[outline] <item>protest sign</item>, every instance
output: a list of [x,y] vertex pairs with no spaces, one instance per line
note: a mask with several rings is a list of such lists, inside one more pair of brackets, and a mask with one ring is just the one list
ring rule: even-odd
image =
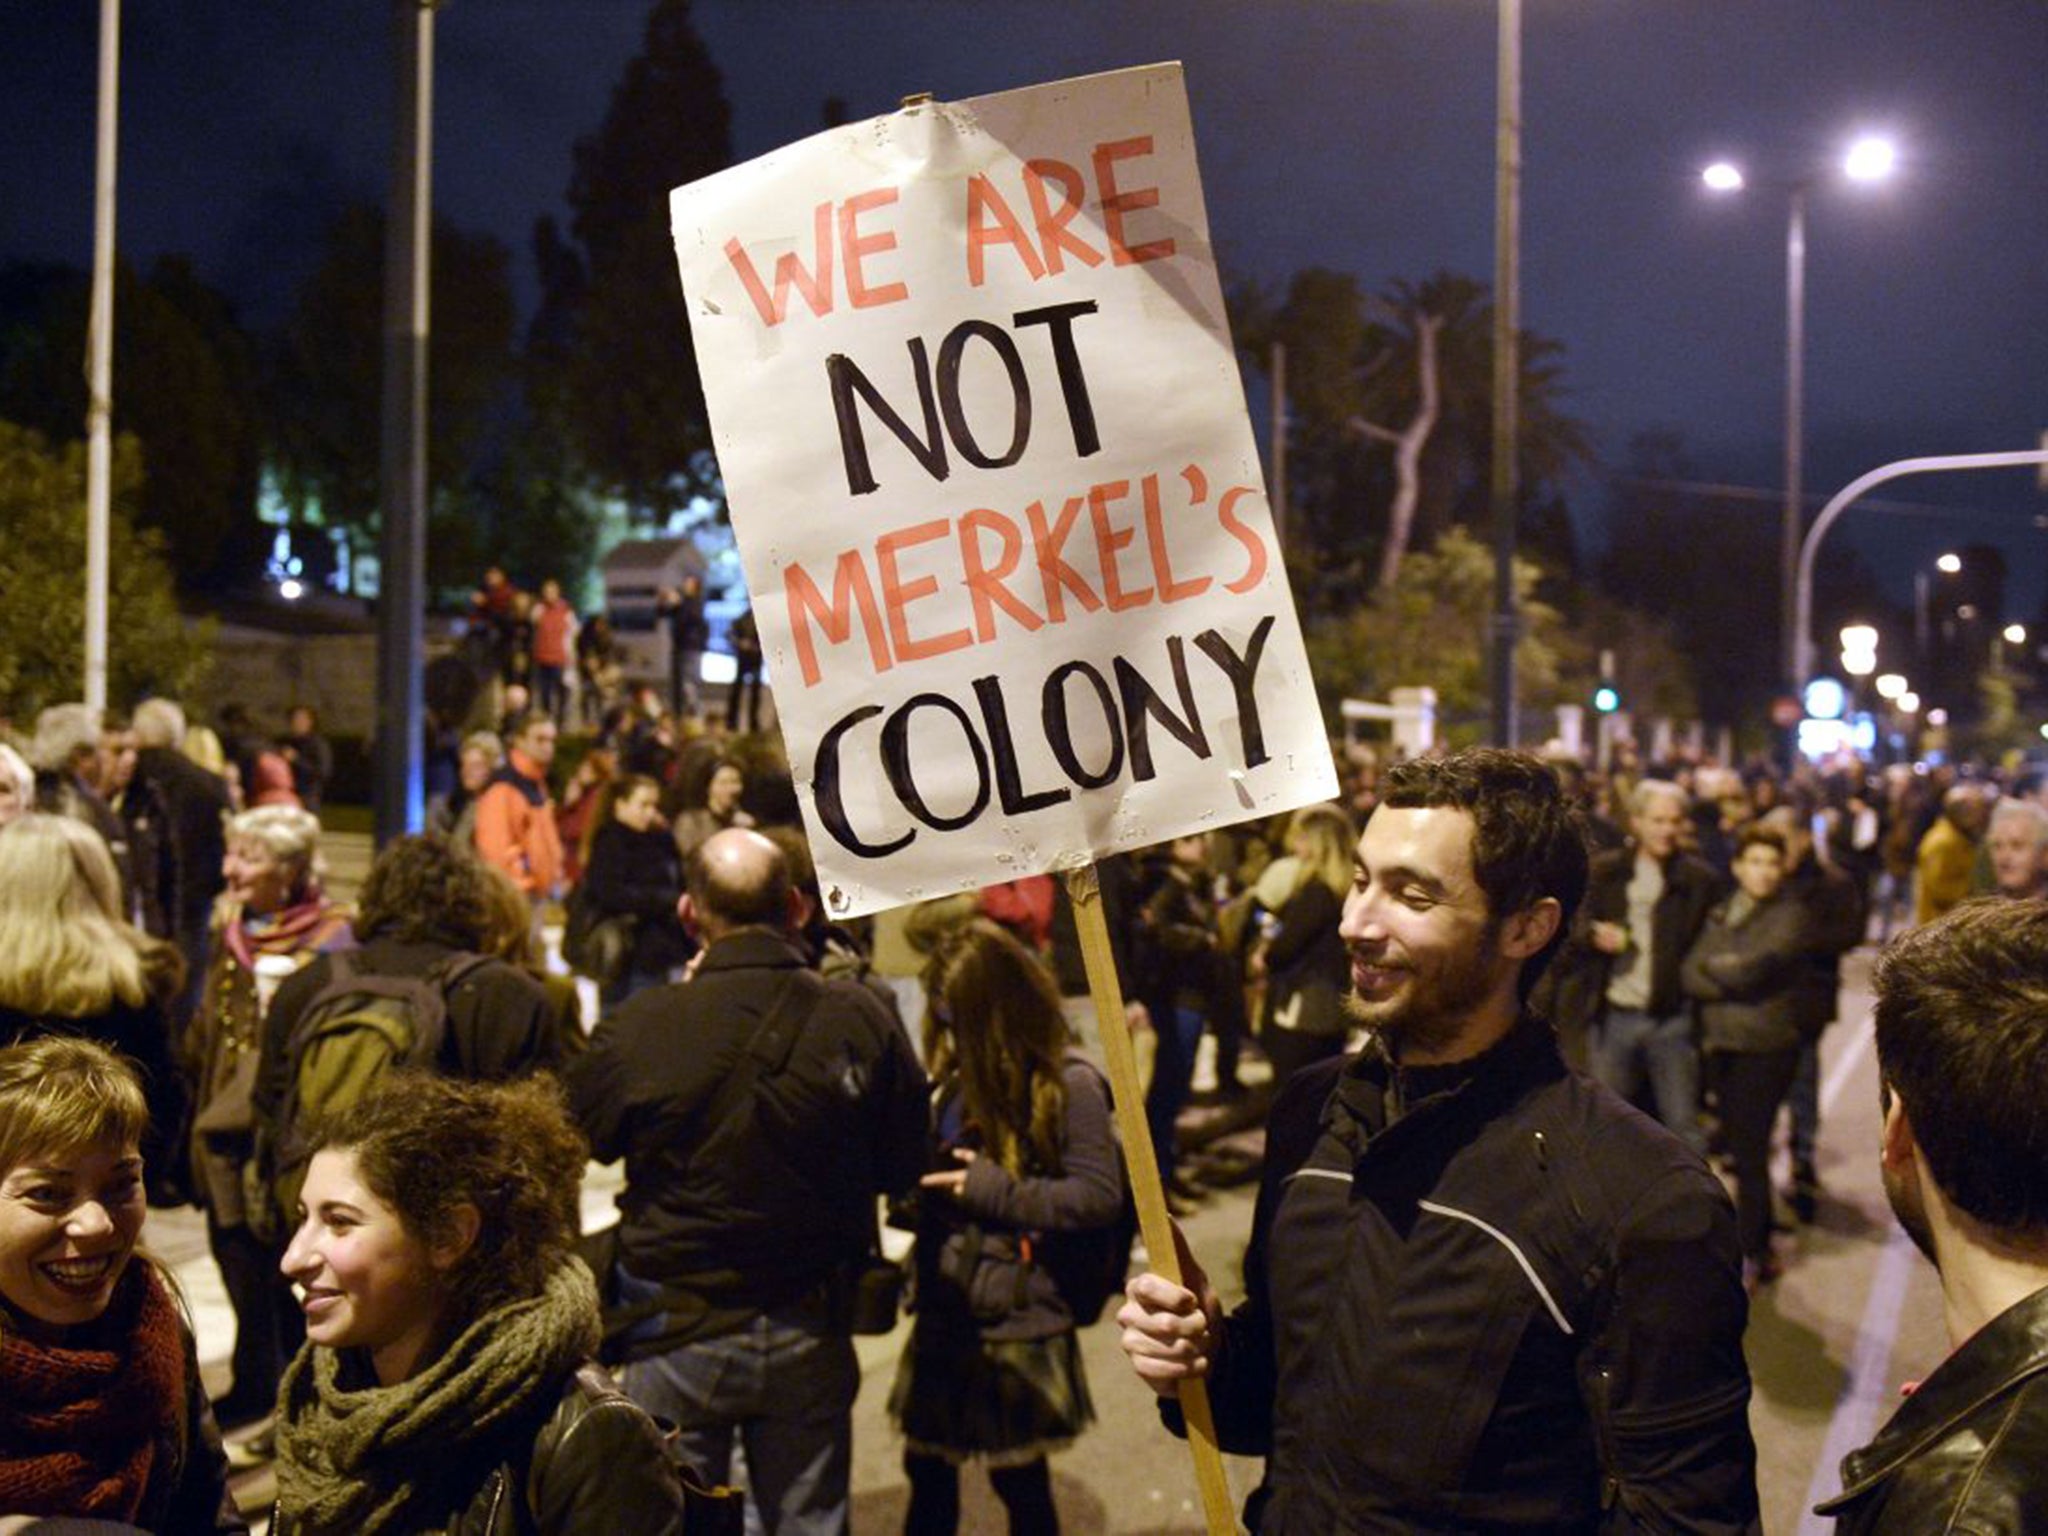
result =
[[715,445],[821,883],[835,918],[990,884],[1332,797],[1336,783],[1237,375],[1208,233],[1181,68],[1161,64],[953,103],[928,102],[818,135],[675,191],[671,216]]

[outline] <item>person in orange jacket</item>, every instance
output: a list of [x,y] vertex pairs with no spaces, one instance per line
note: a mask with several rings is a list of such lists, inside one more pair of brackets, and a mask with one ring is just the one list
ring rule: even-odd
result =
[[547,714],[536,711],[523,715],[509,732],[510,753],[476,803],[475,842],[481,859],[506,874],[531,900],[544,900],[559,894],[564,868],[563,853],[546,777],[556,749],[557,725]]

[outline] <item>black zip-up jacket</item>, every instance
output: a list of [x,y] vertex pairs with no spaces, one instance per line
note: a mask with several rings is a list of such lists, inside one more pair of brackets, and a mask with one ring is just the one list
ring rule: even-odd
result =
[[1267,1162],[1245,1264],[1247,1300],[1226,1322],[1210,1388],[1223,1448],[1267,1457],[1266,1479],[1246,1510],[1258,1533],[1647,1532],[1737,1533],[1759,1530],[1739,1254],[1731,1204],[1707,1167],[1664,1129],[1563,1064],[1551,1028],[1533,1014],[1473,1064],[1399,1074],[1375,1048],[1303,1071],[1279,1097],[1269,1126]]
[[769,1084],[713,1125],[719,1085],[743,1064],[761,1024],[805,958],[782,933],[746,927],[711,943],[691,981],[639,992],[603,1022],[565,1074],[571,1107],[600,1161],[626,1160],[619,1239],[620,1266],[639,1280],[682,1288],[744,1317],[796,1302],[867,1253],[874,1236],[876,1196],[905,1192],[926,1170],[927,1082],[900,1022],[874,994],[855,981],[829,980],[780,1061],[756,1080]]
[[1816,1514],[1836,1516],[1838,1536],[1881,1536],[1909,1532],[1952,1532],[1967,1536],[2015,1536],[2019,1533],[2048,1531],[2048,1287],[2002,1312],[1951,1354],[1904,1402],[1871,1444],[1850,1454],[1842,1463],[1843,1493],[1817,1507]]

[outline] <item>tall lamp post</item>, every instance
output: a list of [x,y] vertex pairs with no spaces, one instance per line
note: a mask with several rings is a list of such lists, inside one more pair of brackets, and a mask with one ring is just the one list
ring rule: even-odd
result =
[[[1784,408],[1784,478],[1780,552],[1782,657],[1786,681],[1795,692],[1806,681],[1800,674],[1800,636],[1796,626],[1795,585],[1803,523],[1803,440],[1806,200],[1817,178],[1803,175],[1787,184],[1785,401]],[[1896,164],[1896,150],[1889,140],[1868,135],[1853,142],[1839,168],[1851,182],[1868,183],[1888,179]],[[1713,192],[1727,195],[1745,190],[1747,178],[1734,162],[1721,160],[1704,168],[1701,181]]]

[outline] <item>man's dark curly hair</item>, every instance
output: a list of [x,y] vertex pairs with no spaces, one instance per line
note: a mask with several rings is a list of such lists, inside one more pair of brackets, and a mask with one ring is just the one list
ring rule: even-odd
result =
[[491,926],[490,909],[479,867],[472,856],[437,833],[408,835],[392,841],[375,859],[359,895],[356,931],[360,939],[385,938],[407,943],[435,943],[465,950],[481,950]]
[[1382,804],[1392,808],[1450,807],[1467,812],[1475,822],[1472,857],[1476,880],[1487,899],[1490,919],[1496,922],[1547,897],[1557,899],[1562,910],[1557,932],[1548,944],[1521,968],[1517,988],[1524,1001],[1564,941],[1588,884],[1588,857],[1580,820],[1553,769],[1531,754],[1477,747],[1445,756],[1413,759],[1396,764],[1387,774]]

